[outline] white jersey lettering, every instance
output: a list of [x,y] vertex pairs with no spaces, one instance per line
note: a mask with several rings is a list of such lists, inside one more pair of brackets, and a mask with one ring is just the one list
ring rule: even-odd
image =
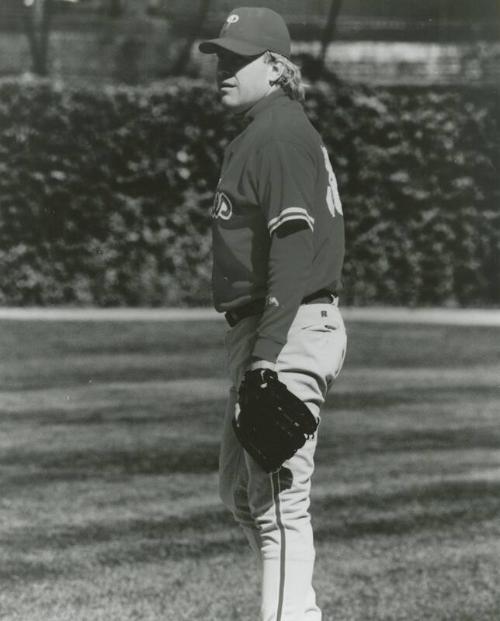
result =
[[325,163],[325,167],[328,174],[329,184],[326,195],[326,199],[327,205],[332,217],[335,217],[336,213],[343,215],[342,206],[338,190],[337,180],[330,161],[328,153],[325,147],[321,147]]

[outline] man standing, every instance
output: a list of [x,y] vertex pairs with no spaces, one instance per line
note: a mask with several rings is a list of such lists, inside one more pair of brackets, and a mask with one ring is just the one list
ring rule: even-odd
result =
[[[227,146],[213,206],[213,293],[216,310],[224,312],[230,327],[226,340],[232,385],[227,411],[220,454],[220,491],[223,502],[230,508],[262,563],[261,621],[318,621],[322,618],[311,582],[315,555],[309,511],[310,489],[321,404],[343,364],[347,336],[337,303],[344,249],[343,214],[335,177],[326,149],[303,111],[304,90],[298,67],[290,61],[290,36],[283,18],[268,8],[244,7],[231,11],[218,38],[200,43],[200,52],[217,55],[217,82],[223,106],[244,118],[247,127]],[[268,392],[272,392],[273,416],[257,404],[268,402]],[[290,439],[297,429],[301,440],[296,444]],[[309,415],[314,423],[312,428],[302,423]],[[301,418],[293,420],[292,410],[299,412]],[[295,444],[288,454],[288,444]]]

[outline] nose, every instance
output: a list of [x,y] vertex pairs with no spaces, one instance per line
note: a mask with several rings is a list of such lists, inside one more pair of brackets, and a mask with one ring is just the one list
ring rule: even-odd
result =
[[221,84],[231,79],[232,75],[232,74],[227,72],[223,72],[219,74],[218,73],[217,79],[218,77],[218,83]]
[[217,67],[217,73],[216,73],[219,84],[233,77],[235,73],[234,67],[231,66],[227,61],[225,62],[219,59]]
[[230,77],[234,72],[234,67],[228,59],[219,57],[217,63],[217,74],[224,78]]

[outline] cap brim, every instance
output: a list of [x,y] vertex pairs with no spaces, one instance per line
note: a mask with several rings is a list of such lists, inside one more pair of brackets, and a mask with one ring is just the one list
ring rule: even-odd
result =
[[224,37],[201,42],[198,47],[200,51],[205,54],[213,54],[218,52],[221,48],[240,55],[247,56],[256,56],[265,52],[266,52],[266,48],[258,46],[239,40]]

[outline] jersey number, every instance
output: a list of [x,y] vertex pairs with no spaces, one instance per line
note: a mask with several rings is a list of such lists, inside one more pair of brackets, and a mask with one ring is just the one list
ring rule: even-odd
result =
[[329,183],[326,194],[326,199],[327,205],[332,217],[335,217],[336,213],[343,215],[342,206],[338,190],[337,181],[326,149],[323,145],[321,148],[323,153],[326,171],[328,175]]

